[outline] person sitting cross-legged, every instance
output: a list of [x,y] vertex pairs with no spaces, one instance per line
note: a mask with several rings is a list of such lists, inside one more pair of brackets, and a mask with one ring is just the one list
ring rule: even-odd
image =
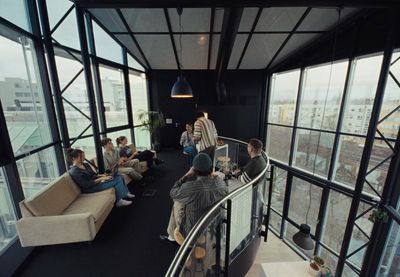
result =
[[113,171],[114,167],[118,166],[118,172],[122,174],[126,174],[135,181],[143,181],[143,176],[135,170],[136,165],[140,162],[137,159],[129,160],[125,157],[120,157],[120,154],[118,150],[114,149],[111,139],[105,138],[100,141],[104,150],[103,154],[104,162],[105,167],[106,171]]
[[212,162],[210,156],[204,153],[200,153],[193,159],[193,165],[187,173],[175,183],[170,192],[170,196],[174,202],[174,204],[166,234],[159,235],[161,240],[170,243],[175,244],[174,229],[178,228],[183,237],[186,237],[195,224],[212,205],[227,195],[228,191],[227,185],[220,177],[212,175]]
[[131,205],[133,201],[122,199],[125,198],[134,198],[135,196],[130,193],[124,182],[123,176],[119,175],[114,176],[110,176],[106,174],[96,174],[92,169],[88,163],[84,163],[85,159],[85,155],[83,151],[78,149],[68,149],[68,158],[73,164],[69,170],[69,173],[73,181],[79,186],[83,193],[93,193],[106,190],[113,187],[115,188],[116,200],[116,207],[121,207]]
[[164,161],[158,158],[157,159],[156,153],[153,152],[149,150],[139,151],[137,151],[133,152],[131,148],[127,145],[128,143],[127,137],[123,136],[121,136],[116,139],[117,146],[119,150],[120,156],[121,157],[126,157],[128,161],[135,159],[137,159],[140,161],[146,161],[148,168],[152,168],[154,162],[157,165],[164,163]]

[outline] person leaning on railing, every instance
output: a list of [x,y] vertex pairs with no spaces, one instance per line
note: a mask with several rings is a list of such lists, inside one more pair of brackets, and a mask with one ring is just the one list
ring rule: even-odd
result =
[[193,165],[187,173],[175,183],[170,192],[170,196],[174,202],[174,205],[167,231],[168,235],[160,234],[160,239],[167,242],[174,243],[175,239],[174,232],[175,228],[179,228],[179,231],[185,238],[192,228],[205,212],[215,203],[227,195],[228,191],[227,185],[220,177],[212,175],[212,162],[209,156],[204,153],[200,153],[193,159]]
[[238,169],[233,172],[233,175],[237,177],[241,182],[241,183],[245,184],[249,182],[253,179],[257,177],[264,169],[267,165],[266,161],[262,154],[263,143],[259,140],[255,138],[251,138],[247,146],[247,151],[251,159],[245,166],[242,170]]

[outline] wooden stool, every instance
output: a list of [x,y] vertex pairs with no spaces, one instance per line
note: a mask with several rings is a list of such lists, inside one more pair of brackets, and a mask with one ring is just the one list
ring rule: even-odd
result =
[[[204,259],[206,255],[206,252],[204,248],[200,247],[195,247],[194,255],[196,260],[195,271],[195,273],[198,272],[204,273]],[[197,265],[200,264],[200,270],[201,271],[197,270]]]

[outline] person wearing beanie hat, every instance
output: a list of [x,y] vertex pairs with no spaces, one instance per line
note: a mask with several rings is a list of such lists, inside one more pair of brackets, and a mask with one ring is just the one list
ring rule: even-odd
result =
[[212,175],[212,162],[210,156],[204,153],[200,153],[193,159],[193,165],[187,173],[175,183],[170,192],[170,196],[174,202],[174,204],[166,234],[160,235],[160,240],[168,242],[175,243],[174,231],[177,227],[181,233],[185,238],[192,228],[205,212],[215,203],[227,195],[228,191],[227,185],[220,177]]

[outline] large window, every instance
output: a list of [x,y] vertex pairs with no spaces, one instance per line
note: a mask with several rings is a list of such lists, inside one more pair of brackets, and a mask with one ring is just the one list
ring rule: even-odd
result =
[[[141,125],[144,122],[139,119],[140,114],[144,112],[148,111],[148,99],[147,82],[145,74],[132,71],[130,71],[129,76],[132,103],[133,117],[133,121],[135,126]],[[149,131],[142,127],[137,127],[134,129],[135,139],[135,143],[136,147],[141,148],[150,148],[150,135]]]
[[28,31],[31,31],[29,19],[27,11],[26,1],[24,0],[0,0],[0,17],[2,17],[16,25]]
[[4,172],[2,167],[0,167],[0,256],[8,245],[12,242],[16,235],[16,230],[15,226],[16,216],[13,204],[10,195],[6,178],[4,176]]
[[25,196],[27,198],[37,193],[41,189],[48,184],[60,175],[57,168],[57,162],[55,158],[54,148],[52,147],[39,152],[32,155],[27,156],[17,161],[17,165],[20,178]]
[[100,72],[100,76],[102,93],[104,108],[106,119],[106,124],[108,128],[112,127],[128,125],[128,120],[126,96],[123,73],[121,69],[111,68],[103,66],[99,67]]
[[34,49],[32,41],[24,36],[17,37],[13,40],[0,36],[0,87],[2,104],[13,149],[16,156],[29,151],[43,145],[50,143],[52,139],[50,134],[49,123],[47,116],[44,94],[38,73]]

